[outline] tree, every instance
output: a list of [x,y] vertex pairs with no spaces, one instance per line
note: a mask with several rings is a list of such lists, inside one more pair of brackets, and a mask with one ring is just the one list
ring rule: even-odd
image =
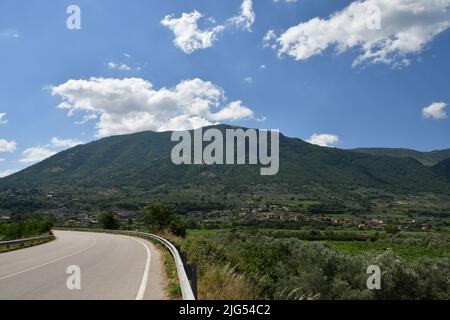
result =
[[151,230],[158,232],[164,231],[166,230],[178,236],[184,237],[186,234],[186,226],[184,222],[177,216],[173,212],[169,206],[165,205],[151,205],[141,211],[143,219],[144,225]]
[[108,212],[106,213],[102,213],[100,217],[100,222],[103,228],[109,230],[115,230],[119,228],[119,222],[116,217],[112,212]]
[[177,236],[182,237],[184,238],[186,235],[186,224],[182,220],[177,217],[175,217],[171,222],[169,227],[171,232]]
[[168,228],[172,219],[173,214],[169,206],[163,205],[151,205],[146,208],[142,210],[143,219],[144,225],[151,229],[155,229],[161,231]]

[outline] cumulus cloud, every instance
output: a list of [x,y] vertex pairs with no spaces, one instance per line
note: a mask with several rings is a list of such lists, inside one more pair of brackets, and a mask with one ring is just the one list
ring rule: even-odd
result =
[[161,24],[169,28],[174,34],[174,45],[187,54],[190,54],[197,50],[208,48],[212,46],[214,41],[217,40],[217,35],[225,28],[221,25],[205,29],[199,29],[198,22],[203,16],[202,14],[195,10],[190,13],[183,13],[180,18],[176,18],[172,15],[166,16],[161,22]]
[[234,101],[229,104],[224,108],[211,116],[211,119],[216,121],[233,120],[237,120],[245,118],[254,118],[254,112],[248,108],[243,105],[242,101]]
[[[292,27],[275,39],[276,50],[280,56],[287,55],[291,56],[297,60],[306,60],[314,56],[322,54],[326,49],[334,47],[338,54],[345,52],[351,49],[358,49],[360,53],[353,65],[364,63],[382,63],[397,66],[409,65],[411,55],[418,54],[439,34],[450,27],[450,0],[366,0],[364,1],[355,1],[342,10],[333,14],[327,20],[317,17]],[[379,11],[382,25],[378,28],[373,23]]]
[[27,163],[33,163],[41,161],[46,159],[56,154],[58,150],[70,148],[83,143],[83,142],[76,139],[62,139],[57,137],[53,137],[50,143],[44,146],[36,146],[28,148],[22,152],[22,157],[18,162]]
[[42,147],[31,147],[22,152],[23,158],[19,160],[20,162],[25,163],[32,163],[41,161],[56,154],[56,152],[46,148]]
[[71,148],[78,145],[82,144],[83,142],[79,140],[75,139],[61,139],[57,137],[53,137],[51,141],[51,145],[54,147],[59,148]]
[[254,113],[240,101],[226,102],[224,90],[220,87],[210,82],[199,79],[186,80],[181,82],[173,88],[165,88],[155,89],[149,81],[139,78],[112,79],[108,78],[92,78],[88,80],[70,80],[60,85],[51,88],[53,95],[60,97],[62,101],[57,108],[68,110],[68,114],[72,115],[78,111],[88,115],[97,115],[96,121],[97,136],[101,137],[150,130],[155,131],[186,130],[213,124],[217,121],[235,120],[252,118]]
[[0,171],[0,178],[4,178],[15,173],[19,171],[20,170],[14,169],[8,169],[10,170]]
[[0,152],[14,152],[16,149],[16,142],[14,141],[9,141],[2,139],[0,139]]
[[[256,17],[253,7],[253,0],[244,0],[241,5],[239,14],[228,19],[224,25],[217,24],[215,19],[212,17],[205,19],[203,14],[195,10],[189,13],[182,13],[181,17],[177,18],[173,15],[167,15],[160,23],[170,29],[174,35],[173,44],[187,54],[190,54],[198,50],[210,48],[218,38],[219,34],[231,27],[234,27],[251,31],[251,28],[255,21]],[[214,25],[208,28],[202,28],[198,26],[202,20]]]
[[337,135],[329,134],[313,134],[307,141],[307,142],[324,147],[335,147],[339,142],[339,138]]
[[434,103],[433,103],[429,106],[422,109],[422,113],[423,117],[427,119],[431,118],[437,120],[441,120],[447,118],[447,113],[446,115],[445,109],[447,106],[447,104],[442,102],[436,102]]
[[75,124],[80,125],[84,124],[92,120],[94,120],[98,118],[99,117],[95,114],[88,114],[84,115],[80,121],[75,121]]
[[0,113],[0,124],[4,124],[8,122],[6,119],[3,118],[6,116],[6,113]]
[[233,17],[228,20],[229,23],[239,28],[246,29],[251,32],[251,28],[254,23],[256,19],[256,17],[255,13],[253,9],[253,1],[251,0],[244,0],[241,6],[239,15]]

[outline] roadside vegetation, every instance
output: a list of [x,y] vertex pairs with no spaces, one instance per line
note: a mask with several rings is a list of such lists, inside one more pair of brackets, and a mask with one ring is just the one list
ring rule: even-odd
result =
[[42,219],[27,219],[9,222],[0,223],[0,241],[7,241],[28,238],[34,237],[47,234],[51,232],[53,225],[53,221],[49,218],[44,218]]
[[142,210],[141,211],[141,215],[142,221],[144,225],[149,231],[161,234],[162,233],[170,233],[176,236],[181,237],[186,237],[186,226],[183,220],[173,212],[173,210],[170,206],[164,205],[150,205]]
[[[350,238],[348,232],[342,235],[346,240],[337,241],[336,233],[328,233],[330,239],[326,240],[326,235],[317,240],[302,239],[306,232],[302,231],[296,236],[291,230],[288,234],[280,230],[258,231],[244,229],[210,233],[190,232],[182,247],[192,262],[197,264],[199,275],[199,299],[448,299],[450,295],[450,250],[448,235],[429,235],[421,236],[404,234],[393,236],[383,233],[379,235],[381,240],[370,239],[370,235],[353,232],[355,240]],[[365,271],[369,265],[378,265],[382,271],[382,290],[368,290],[366,284],[368,276]]]
[[166,284],[165,288],[167,296],[169,300],[182,300],[182,295],[181,288],[179,282],[177,269],[172,255],[167,248],[160,244],[155,241],[153,242],[161,254],[164,270],[166,277]]
[[[268,215],[266,220],[248,219],[233,216],[227,221],[217,219],[217,215],[204,216],[180,215],[178,209],[164,204],[153,203],[142,208],[134,218],[123,218],[111,213],[100,215],[99,220],[103,227],[145,231],[160,234],[181,248],[189,263],[196,265],[198,299],[228,299],[232,300],[273,299],[326,299],[450,299],[450,236],[447,219],[413,213],[398,213],[394,210],[384,215],[383,222],[377,213],[366,216],[346,213],[323,214],[317,213],[305,213],[286,219],[283,211]],[[162,250],[164,266],[168,279],[167,294],[170,299],[179,299],[181,295],[174,263],[168,251]],[[382,271],[381,290],[369,290],[366,283],[368,278],[367,269],[369,265],[378,265]],[[271,201],[270,206],[299,205],[318,208],[318,203],[312,200],[302,201],[289,199],[281,202]]]

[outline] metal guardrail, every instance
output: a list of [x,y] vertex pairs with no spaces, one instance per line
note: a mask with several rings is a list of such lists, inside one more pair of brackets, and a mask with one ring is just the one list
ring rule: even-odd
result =
[[45,240],[49,240],[54,238],[54,235],[51,234],[47,235],[24,239],[20,239],[8,241],[0,242],[0,247],[8,247],[12,245],[18,245],[16,244],[22,245],[26,245],[27,243],[31,243],[37,241]]
[[175,261],[181,289],[182,293],[183,300],[196,300],[182,260],[180,254],[176,248],[171,242],[164,238],[160,236],[148,233],[133,231],[120,231],[114,230],[92,229],[61,228],[54,228],[54,230],[69,231],[89,232],[100,233],[104,233],[124,235],[139,237],[148,240],[155,240],[163,244],[171,253]]

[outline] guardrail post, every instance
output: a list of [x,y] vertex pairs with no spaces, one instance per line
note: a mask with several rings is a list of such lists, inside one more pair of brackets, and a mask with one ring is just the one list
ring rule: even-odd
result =
[[186,273],[193,293],[195,298],[197,299],[197,269],[195,264],[189,264],[187,258],[185,254],[181,249],[180,247],[175,245],[175,247],[178,251],[183,264],[185,267]]
[[189,277],[190,281],[192,290],[194,295],[196,299],[198,298],[197,285],[197,268],[196,264],[191,264],[189,265],[190,273]]

